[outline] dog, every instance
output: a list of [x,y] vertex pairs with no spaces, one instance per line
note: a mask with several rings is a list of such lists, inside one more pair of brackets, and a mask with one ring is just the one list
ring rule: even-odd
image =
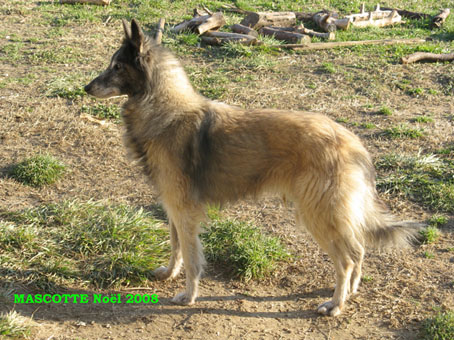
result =
[[175,278],[184,264],[186,276],[186,289],[172,298],[174,303],[185,305],[193,304],[198,294],[198,286],[204,263],[202,247],[199,240],[200,224],[205,218],[205,209],[208,204],[223,204],[245,198],[257,198],[266,193],[281,195],[294,203],[297,225],[306,228],[332,260],[336,271],[336,285],[332,299],[320,305],[317,310],[321,314],[333,316],[340,314],[349,295],[357,292],[361,277],[361,268],[366,247],[383,248],[390,246],[400,248],[409,244],[422,224],[407,221],[395,222],[378,198],[375,185],[375,171],[371,157],[357,136],[326,116],[314,113],[266,109],[248,110],[207,99],[193,88],[181,65],[172,53],[144,34],[137,21],[133,18],[131,25],[123,19],[124,39],[120,48],[114,54],[107,69],[85,87],[85,91],[92,96],[103,98],[124,95],[129,96],[122,109],[122,116],[125,126],[125,143],[132,156],[137,159],[155,187],[169,219],[170,236],[172,252],[168,266],[156,268],[153,275],[162,280]]

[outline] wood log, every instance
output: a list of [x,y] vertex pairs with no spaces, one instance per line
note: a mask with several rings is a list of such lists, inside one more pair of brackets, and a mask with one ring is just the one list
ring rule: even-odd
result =
[[432,18],[432,27],[434,27],[441,28],[446,20],[450,13],[450,9],[448,8],[447,8],[443,10],[437,15]]
[[366,26],[382,27],[402,22],[402,17],[398,14],[397,10],[389,11],[381,11],[380,9],[375,11],[356,14],[345,16],[350,20],[352,25],[356,27],[368,27]]
[[316,13],[299,12],[294,12],[297,20],[302,21],[313,21],[313,17],[315,14]]
[[195,32],[201,35],[208,31],[212,30],[216,30],[225,25],[227,23],[226,22],[222,13],[221,12],[217,12],[209,16],[209,18],[195,28]]
[[305,28],[303,28],[302,31],[302,33],[312,37],[316,37],[329,40],[334,40],[335,38],[335,33],[333,32],[325,32],[325,33],[313,31],[313,30]]
[[258,37],[258,32],[255,30],[249,27],[239,24],[235,24],[231,26],[232,31],[235,33],[244,34],[249,35],[254,37]]
[[424,39],[415,38],[413,39],[396,39],[374,40],[352,41],[334,42],[312,43],[308,45],[302,44],[291,44],[273,45],[268,47],[277,48],[284,48],[304,50],[316,50],[329,49],[343,47],[348,47],[362,45],[367,45],[380,44],[384,45],[403,44],[410,44],[423,43],[427,41]]
[[407,11],[407,10],[398,9],[394,8],[382,7],[381,9],[384,11],[391,11],[396,10],[400,16],[406,18],[419,20],[422,19],[426,19],[431,17],[431,15],[424,13]]
[[111,0],[60,0],[60,3],[63,4],[74,4],[78,3],[83,4],[88,4],[103,5],[105,6],[110,4]]
[[260,33],[264,35],[271,36],[273,36],[275,39],[284,41],[289,43],[300,44],[308,44],[312,41],[308,35],[301,34],[301,33],[285,31],[286,30],[277,29],[273,27],[264,27],[260,29]]
[[310,36],[311,37],[316,37],[329,40],[334,40],[335,38],[335,33],[333,32],[317,32],[310,29],[305,28],[304,25],[300,24],[300,25],[293,27],[269,27],[276,30],[289,32],[293,32]]
[[221,45],[227,42],[234,42],[246,45],[254,45],[258,43],[257,38],[250,35],[234,33],[227,32],[209,31],[204,34],[201,38],[204,43],[212,45]]
[[333,32],[337,30],[337,27],[334,22],[337,18],[338,16],[336,17],[335,13],[331,13],[324,11],[316,13],[313,17],[313,20],[323,31],[328,32]]
[[200,16],[195,17],[190,20],[183,22],[175,26],[171,30],[172,32],[179,33],[186,30],[190,30],[201,35],[206,32],[210,30],[214,30],[222,27],[226,22],[221,12],[217,12],[212,15],[208,15]]
[[263,27],[268,26],[291,26],[296,24],[296,16],[294,12],[251,12],[242,20],[240,24],[249,27],[253,28],[257,30]]
[[165,20],[164,18],[160,18],[157,27],[157,31],[155,36],[155,40],[156,44],[161,44],[162,40],[162,36],[164,31]]
[[454,59],[454,53],[444,54],[439,54],[424,52],[417,52],[412,54],[405,57],[402,57],[401,60],[402,64],[408,64],[417,62],[422,61],[432,62],[449,61],[453,61]]

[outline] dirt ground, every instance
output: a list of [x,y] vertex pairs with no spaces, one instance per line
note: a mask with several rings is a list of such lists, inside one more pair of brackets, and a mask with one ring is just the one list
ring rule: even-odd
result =
[[[272,277],[259,282],[244,283],[223,277],[221,268],[208,267],[201,282],[200,297],[195,305],[186,307],[172,305],[170,298],[184,286],[184,275],[171,282],[154,282],[146,289],[114,291],[123,294],[159,294],[159,304],[66,304],[0,306],[0,312],[14,310],[33,319],[33,339],[132,339],[414,339],[418,337],[421,321],[440,310],[454,309],[454,253],[448,250],[454,247],[454,217],[450,214],[448,224],[443,227],[441,239],[437,243],[385,254],[368,252],[363,268],[365,277],[358,294],[350,299],[343,314],[337,318],[321,317],[314,310],[333,294],[334,276],[332,263],[307,234],[296,231],[291,207],[274,198],[266,198],[258,203],[246,201],[226,207],[225,215],[254,222],[279,235],[295,256],[276,270]],[[77,59],[59,63],[48,63],[30,58],[39,48],[54,49],[54,39],[45,35],[47,28],[34,23],[32,16],[14,12],[1,15],[3,24],[0,46],[15,44],[14,39],[20,39],[25,58],[0,63],[0,140],[0,209],[11,211],[69,199],[106,199],[151,209],[157,198],[139,169],[127,159],[122,142],[123,125],[110,122],[102,125],[84,118],[81,105],[94,105],[93,99],[84,97],[73,100],[48,95],[49,88],[59,79],[68,78],[87,80],[105,67],[122,37],[119,21],[90,26],[68,25],[64,35],[57,38],[58,47],[71,47]],[[429,153],[453,143],[454,121],[454,104],[452,96],[443,92],[441,76],[454,74],[451,64],[423,64],[404,66],[384,58],[373,60],[373,50],[366,50],[363,54],[348,50],[321,51],[316,53],[271,55],[276,64],[270,69],[239,69],[230,71],[253,76],[255,80],[247,84],[228,82],[221,99],[229,103],[250,107],[275,107],[323,112],[334,119],[348,119],[348,126],[360,136],[375,159],[386,153]],[[47,152],[62,160],[70,171],[55,185],[39,189],[27,187],[7,177],[6,170],[9,166],[38,152]],[[433,118],[425,136],[418,139],[388,139],[378,132],[423,114]],[[382,198],[396,215],[404,219],[427,220],[433,212],[411,201],[381,193]],[[214,72],[223,64],[221,59],[204,59],[198,54],[184,57],[186,66]],[[394,85],[407,79],[416,87],[437,90],[437,94],[409,95]],[[394,108],[394,115],[387,117],[377,115],[376,111],[382,104]],[[320,66],[329,61],[342,71],[330,74],[320,71]],[[100,291],[82,291],[76,287],[61,287],[61,293],[83,293],[91,295]],[[31,292],[18,282],[15,292]],[[374,123],[375,129],[361,128],[363,123]],[[108,102],[119,104],[124,100],[120,98]],[[424,257],[424,251],[433,254],[432,258]],[[31,76],[31,82],[23,82]]]

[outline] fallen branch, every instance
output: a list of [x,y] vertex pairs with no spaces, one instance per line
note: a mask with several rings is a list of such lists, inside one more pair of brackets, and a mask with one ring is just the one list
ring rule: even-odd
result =
[[432,18],[432,26],[434,27],[441,28],[450,13],[450,9],[448,8],[447,8],[443,10],[437,15]]
[[423,61],[432,62],[449,61],[453,61],[454,59],[454,53],[444,54],[439,54],[424,52],[417,52],[412,54],[405,57],[402,57],[401,60],[402,64],[408,64]]
[[234,33],[226,32],[209,31],[204,34],[201,38],[205,44],[216,45],[220,45],[224,44],[228,42],[234,42],[246,45],[250,45],[257,44],[257,38],[250,35]]
[[303,24],[293,27],[270,27],[276,30],[289,32],[293,32],[310,36],[311,37],[316,37],[329,40],[334,40],[335,38],[335,33],[333,32],[320,32],[314,31],[310,29],[305,28]]
[[317,43],[312,43],[308,45],[302,44],[289,44],[275,45],[269,46],[275,48],[284,48],[304,50],[314,50],[329,49],[341,47],[348,47],[362,45],[369,45],[380,44],[384,45],[401,44],[410,44],[423,43],[427,41],[424,39],[413,38],[415,39],[394,39],[376,40],[354,41],[335,42]]
[[165,20],[164,18],[160,18],[157,27],[157,31],[155,36],[155,40],[156,44],[161,44],[162,40],[163,31],[164,31]]
[[105,5],[109,5],[111,1],[112,0],[60,0],[60,3],[63,4],[74,4],[78,3],[82,4],[86,4]]

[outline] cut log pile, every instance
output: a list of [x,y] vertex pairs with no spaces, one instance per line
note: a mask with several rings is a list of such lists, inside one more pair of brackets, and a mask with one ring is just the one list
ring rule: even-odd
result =
[[[242,10],[233,6],[221,6],[222,11],[229,11],[245,15],[242,21],[229,27],[229,32],[218,31],[226,25],[222,12],[211,13],[205,7],[203,11],[195,9],[193,18],[176,25],[170,30],[175,33],[186,31],[191,31],[201,36],[201,41],[206,44],[213,45],[220,45],[230,42],[235,42],[247,45],[262,44],[259,40],[259,35],[266,36],[271,36],[278,40],[283,41],[286,48],[302,48],[310,44],[313,37],[324,40],[335,40],[335,31],[340,30],[346,30],[356,27],[365,27],[369,26],[380,27],[404,23],[403,17],[415,19],[428,19],[430,15],[391,8],[381,8],[378,4],[374,10],[367,12],[363,3],[358,13],[348,15],[342,18],[336,12],[324,10],[315,13],[295,12],[254,12]],[[449,9],[445,9],[432,19],[432,23],[437,27],[441,27],[449,14]],[[421,39],[414,40],[410,39],[402,40],[390,40],[396,43],[405,43],[420,42]],[[317,26],[318,30],[309,29],[304,26],[303,22],[313,26]],[[350,46],[350,44],[336,44],[330,43],[329,46]],[[371,42],[380,44],[379,40]]]
[[[171,32],[178,34],[185,31],[191,31],[201,36],[201,40],[204,44],[213,45],[220,45],[231,42],[247,45],[257,45],[262,43],[259,39],[260,35],[265,36],[271,36],[285,43],[270,47],[313,50],[349,46],[372,44],[380,44],[419,43],[425,41],[421,39],[396,39],[311,43],[313,37],[324,40],[335,40],[335,31],[340,30],[346,30],[356,27],[366,27],[370,26],[379,27],[405,23],[402,18],[417,20],[426,20],[431,19],[431,28],[441,28],[450,14],[450,9],[443,9],[435,17],[425,13],[413,12],[401,9],[376,6],[374,10],[367,12],[363,3],[357,13],[348,15],[342,18],[336,12],[325,10],[314,13],[300,12],[254,12],[243,10],[233,5],[222,5],[219,11],[214,13],[204,6],[200,9],[194,9],[192,19],[179,23],[171,28]],[[430,53],[418,53],[402,58],[402,63],[406,64],[421,61],[450,61],[454,59],[453,54],[438,55]],[[231,25],[228,31],[218,31],[226,25],[226,21],[222,12],[233,12],[245,16],[241,22]],[[109,6],[111,0],[60,0],[60,3],[79,3]],[[165,20],[160,18],[155,39],[157,43],[161,43]],[[304,27],[304,23],[318,27],[317,31]]]

